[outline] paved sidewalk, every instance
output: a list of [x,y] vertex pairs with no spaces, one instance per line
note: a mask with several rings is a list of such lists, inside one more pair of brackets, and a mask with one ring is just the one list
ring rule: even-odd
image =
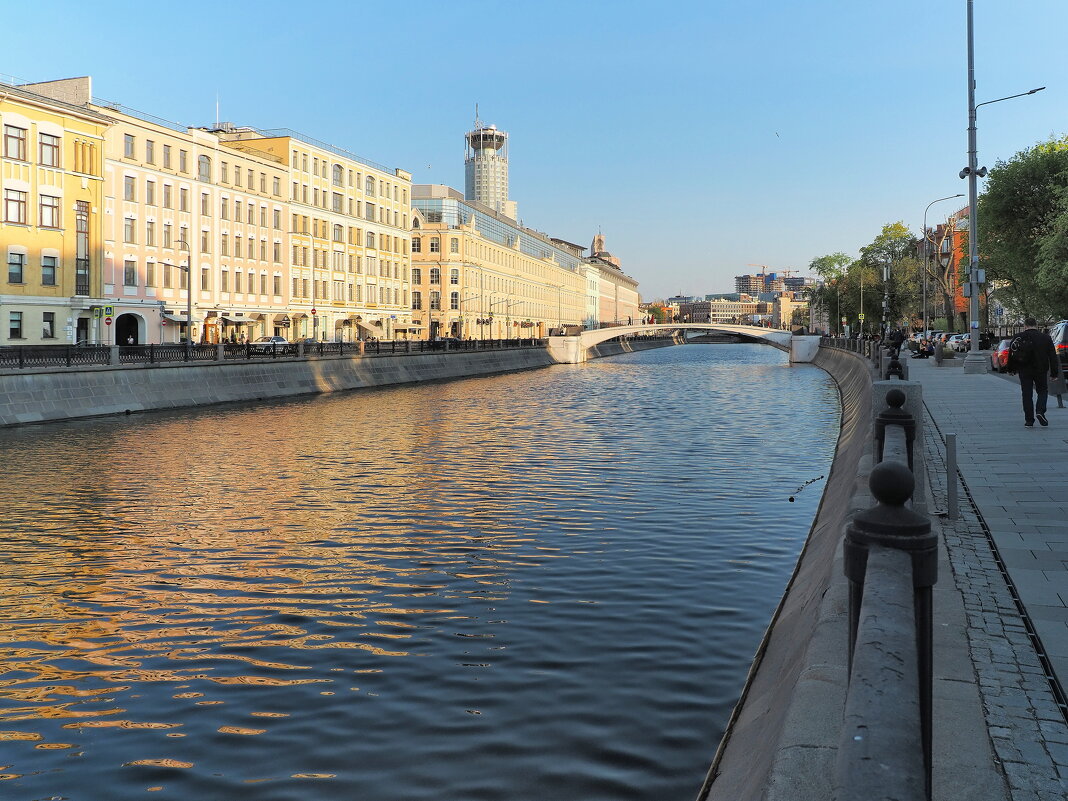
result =
[[921,383],[928,417],[925,434],[929,480],[929,509],[947,511],[944,435],[957,434],[960,512],[958,519],[936,518],[948,552],[953,578],[964,601],[969,646],[995,758],[1002,764],[1013,801],[1068,798],[1068,735],[1062,689],[1068,682],[1068,411],[1051,398],[1048,428],[1024,426],[1018,380],[994,374],[965,375],[959,357],[940,368],[928,360],[909,360],[910,380]]

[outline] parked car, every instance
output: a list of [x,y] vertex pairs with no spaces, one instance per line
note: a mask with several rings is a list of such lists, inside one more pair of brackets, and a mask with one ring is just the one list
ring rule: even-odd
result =
[[1063,372],[1068,373],[1068,320],[1062,320],[1054,325],[1049,332],[1060,360],[1061,367]]
[[996,347],[992,349],[990,356],[992,371],[1003,373],[1007,372],[1008,368],[1009,347],[1011,343],[1011,339],[1002,339],[997,343]]
[[254,352],[270,352],[275,351],[279,353],[288,353],[296,349],[282,336],[262,336],[249,343],[250,349]]
[[946,346],[952,350],[959,352],[967,351],[970,346],[970,334],[968,333],[951,335],[946,342]]

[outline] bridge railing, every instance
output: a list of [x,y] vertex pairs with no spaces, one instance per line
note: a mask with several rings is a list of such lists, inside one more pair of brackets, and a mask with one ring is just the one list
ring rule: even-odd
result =
[[915,421],[903,408],[907,397],[900,388],[892,388],[886,394],[887,405],[876,418],[877,448],[869,485],[877,504],[854,515],[845,535],[845,574],[849,582],[848,686],[844,720],[837,756],[834,798],[838,801],[866,801],[891,798],[907,801],[931,799],[933,629],[932,624],[932,589],[937,579],[937,544],[928,518],[908,507],[916,486],[912,464],[923,464],[912,455],[915,444]]

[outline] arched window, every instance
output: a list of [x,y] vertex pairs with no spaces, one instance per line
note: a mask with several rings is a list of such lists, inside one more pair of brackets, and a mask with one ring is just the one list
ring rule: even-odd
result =
[[373,232],[367,231],[365,241],[365,246],[368,248],[375,248],[375,235]]
[[365,194],[371,196],[375,196],[375,179],[371,176],[367,176],[365,180]]
[[415,217],[413,217],[412,222],[412,227],[413,229],[417,229],[421,228],[419,219]]
[[411,247],[411,253],[421,253],[421,237],[413,237]]
[[440,252],[440,242],[438,237],[431,237],[429,241],[429,252],[434,253]]
[[344,168],[339,164],[334,164],[332,170],[332,181],[334,186],[340,187],[344,185]]
[[336,242],[344,242],[344,230],[343,226],[339,224],[335,224],[333,227],[333,240]]
[[422,310],[422,293],[419,291],[412,291],[412,310]]
[[436,267],[432,267],[429,271],[429,284],[435,285],[440,284],[440,269]]
[[209,157],[205,155],[201,155],[198,159],[198,179],[202,181],[211,182],[211,161]]
[[450,284],[455,285],[459,284],[459,268],[451,268],[450,271]]

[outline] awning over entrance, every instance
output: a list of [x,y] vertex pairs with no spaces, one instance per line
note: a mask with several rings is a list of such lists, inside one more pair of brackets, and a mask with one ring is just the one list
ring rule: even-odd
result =
[[[187,320],[186,314],[166,313],[162,315],[162,319],[166,320],[170,322],[185,324]],[[203,322],[204,318],[193,315],[193,322],[194,324]]]
[[421,324],[398,324],[393,327],[395,331],[410,330],[420,330],[425,328],[425,326]]
[[372,334],[376,335],[382,331],[381,325],[376,326],[372,324],[362,321],[357,321],[357,325]]

